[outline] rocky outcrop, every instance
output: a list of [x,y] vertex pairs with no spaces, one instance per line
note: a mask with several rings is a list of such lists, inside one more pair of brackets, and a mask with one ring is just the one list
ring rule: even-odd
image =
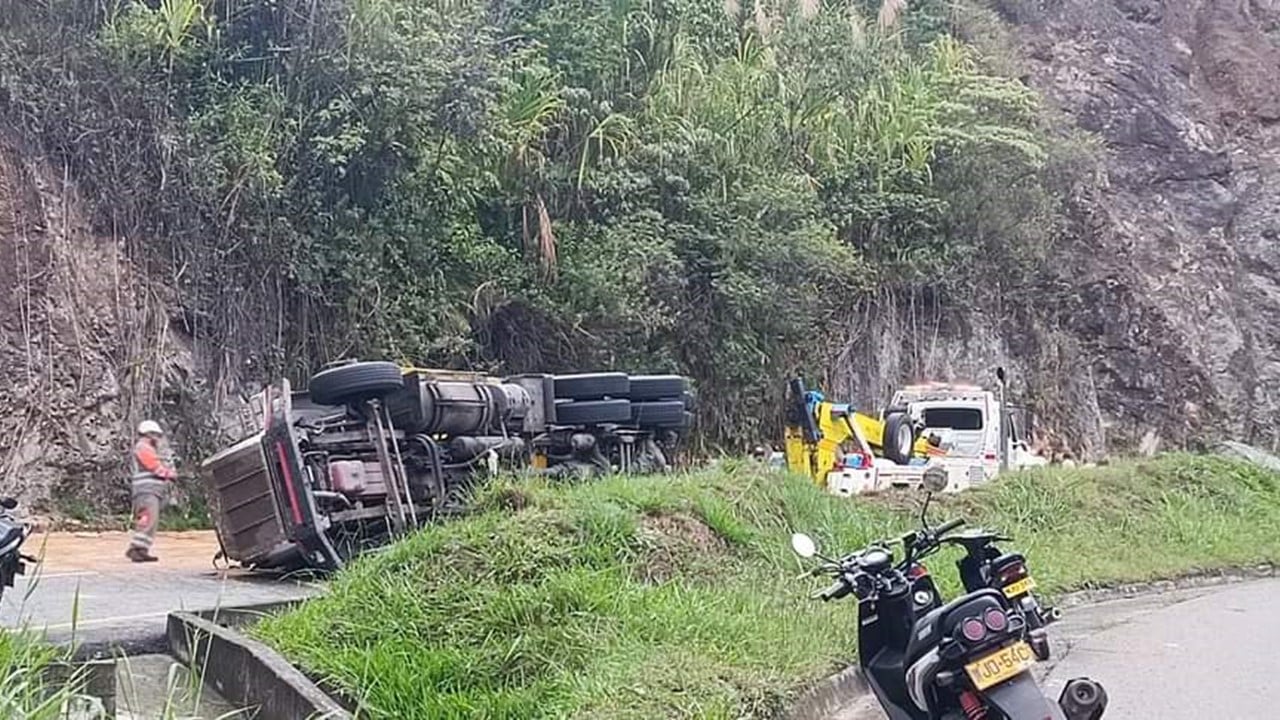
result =
[[141,417],[154,415],[166,420],[181,439],[190,424],[180,420],[190,403],[191,356],[183,339],[166,320],[164,296],[128,261],[118,240],[93,234],[85,222],[69,179],[35,159],[42,156],[0,132],[0,388],[0,490],[47,509],[83,504],[118,507],[127,493],[123,457],[131,441],[131,428]]
[[[995,4],[1015,26],[1025,80],[1102,146],[1102,178],[1076,205],[1075,232],[1058,249],[1033,303],[1018,309],[991,306],[957,319],[952,312],[895,311],[871,318],[865,338],[876,338],[844,365],[857,369],[836,380],[856,395],[873,400],[892,380],[915,376],[988,380],[995,364],[1007,365],[1038,410],[1046,428],[1081,455],[1096,456],[1109,449],[1140,450],[1191,446],[1210,439],[1240,439],[1275,447],[1280,437],[1280,193],[1280,0],[1003,0]],[[924,342],[914,329],[928,329]]]
[[1077,297],[1057,315],[1088,349],[1104,415],[1113,419],[1109,440],[1131,447],[1154,438],[1174,446],[1205,438],[1248,440],[1274,446],[1280,438],[1275,418],[1280,415],[1280,170],[1280,2],[1265,0],[1070,0],[1044,4],[1038,16],[1021,26],[1030,82],[1083,128],[1099,135],[1105,146],[1106,183],[1087,204],[1093,230],[1065,249],[1081,263]]

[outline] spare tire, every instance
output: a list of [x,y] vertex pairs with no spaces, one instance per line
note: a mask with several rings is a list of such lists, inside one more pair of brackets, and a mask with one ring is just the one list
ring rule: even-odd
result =
[[678,428],[683,426],[685,421],[685,407],[682,400],[666,400],[647,402],[632,402],[631,413],[631,424],[643,427]]
[[675,375],[637,375],[630,377],[630,392],[629,397],[634,401],[667,400],[681,398],[682,394],[688,390],[689,383],[686,377]]
[[554,376],[554,395],[556,400],[596,400],[608,398],[627,398],[630,388],[629,377],[623,373],[589,373],[587,374],[560,375]]
[[320,371],[311,377],[308,387],[308,392],[312,402],[322,405],[341,405],[385,396],[403,389],[404,385],[400,367],[394,363],[382,361],[343,364]]
[[624,399],[610,399],[606,400],[588,400],[556,401],[556,425],[587,425],[625,423],[630,422],[632,411],[631,403]]
[[885,457],[893,462],[904,465],[909,463],[916,438],[915,430],[908,414],[896,412],[888,415],[885,420],[882,441],[882,450]]

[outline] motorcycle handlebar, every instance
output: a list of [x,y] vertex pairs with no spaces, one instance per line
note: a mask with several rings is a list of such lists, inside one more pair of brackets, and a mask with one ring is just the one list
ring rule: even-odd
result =
[[966,521],[962,518],[956,518],[956,519],[946,522],[935,530],[936,536],[941,536],[964,525]]
[[824,601],[828,601],[842,597],[848,593],[848,585],[844,579],[840,578],[827,588],[816,595],[816,597]]

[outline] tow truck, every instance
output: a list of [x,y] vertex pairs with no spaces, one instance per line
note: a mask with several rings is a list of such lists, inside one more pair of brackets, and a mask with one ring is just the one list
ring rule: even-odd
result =
[[939,467],[948,473],[947,491],[954,492],[987,482],[1004,469],[1044,465],[1048,461],[1032,452],[1029,445],[1031,415],[1022,407],[1005,402],[1005,374],[1002,368],[996,370],[999,391],[993,392],[976,385],[933,382],[906,386],[895,392],[888,406],[877,417],[858,412],[848,405],[828,402],[821,392],[805,389],[802,379],[792,380],[789,390],[785,456],[791,471],[804,473],[834,494],[849,495],[896,487],[919,487],[928,467]]
[[922,427],[912,421],[906,412],[887,412],[878,417],[859,412],[849,404],[830,402],[821,391],[806,388],[803,379],[795,378],[789,385],[785,433],[785,461],[791,471],[808,476],[834,494],[851,495],[881,489],[880,474],[882,468],[919,466],[921,474],[930,460],[946,453],[939,446],[937,437],[922,432]]

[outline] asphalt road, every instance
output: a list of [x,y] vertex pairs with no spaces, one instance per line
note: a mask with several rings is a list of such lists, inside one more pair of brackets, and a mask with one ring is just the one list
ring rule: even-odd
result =
[[[1280,579],[1183,590],[1068,609],[1063,620],[1051,628],[1054,658],[1036,669],[1047,693],[1055,699],[1064,683],[1072,677],[1088,676],[1104,684],[1111,699],[1104,720],[1263,720],[1280,717],[1280,589]],[[873,702],[864,697],[837,714],[832,720],[881,720],[884,716]]]
[[167,615],[174,610],[206,610],[297,599],[318,592],[318,586],[235,571],[215,570],[211,561],[218,545],[212,533],[163,533],[157,540],[158,563],[133,564],[122,556],[128,540],[126,533],[81,533],[31,537],[23,550],[43,557],[39,568],[18,579],[0,600],[0,627],[21,627],[47,632],[50,640],[94,644],[112,643],[137,651],[157,652],[162,650]]
[[1081,617],[1066,628],[1066,655],[1051,670],[1045,683],[1055,691],[1069,678],[1087,674],[1105,685],[1110,696],[1107,720],[1199,720],[1203,718],[1262,719],[1280,716],[1280,580],[1266,580],[1179,593],[1138,601],[1111,603],[1076,611]]

